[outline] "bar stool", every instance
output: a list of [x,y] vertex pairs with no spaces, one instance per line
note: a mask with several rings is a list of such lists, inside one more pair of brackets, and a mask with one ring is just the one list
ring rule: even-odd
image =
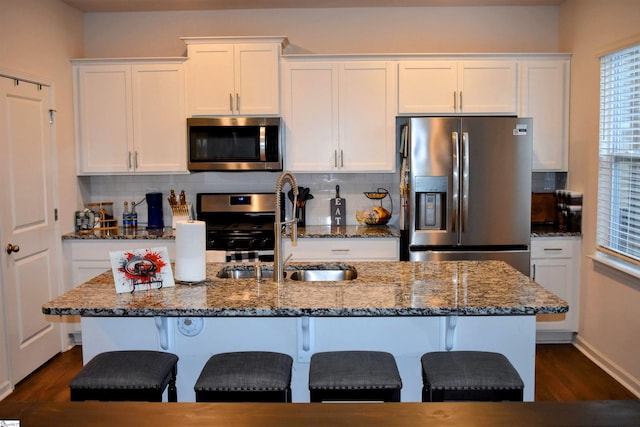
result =
[[291,402],[291,373],[293,360],[289,355],[273,352],[250,351],[246,352],[232,352],[213,355],[204,366],[194,388],[196,395],[196,402]]
[[423,383],[422,394],[422,402],[441,402],[447,400],[491,401],[522,401],[524,384],[517,371],[505,356],[499,353],[476,351],[452,351],[448,352],[432,352],[424,354],[421,359]]
[[394,357],[390,353],[375,351],[335,351],[331,352],[322,352],[313,354],[310,361],[309,382],[310,402],[335,401],[372,401],[399,402],[402,383]]
[[178,358],[175,354],[157,351],[130,350],[126,351],[116,351],[100,353],[90,360],[70,382],[70,401],[94,400],[105,401],[138,401],[161,402],[164,390],[168,387],[168,402],[177,402],[176,378]]

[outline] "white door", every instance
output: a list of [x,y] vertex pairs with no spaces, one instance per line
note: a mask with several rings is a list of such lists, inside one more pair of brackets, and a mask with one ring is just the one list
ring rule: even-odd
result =
[[52,167],[52,127],[49,116],[50,104],[50,88],[27,82],[0,77],[0,194],[0,242],[2,265],[1,272],[4,295],[3,308],[5,315],[8,351],[12,381],[14,385],[62,349],[59,324],[48,322],[42,312],[41,306],[57,295],[58,272],[53,194],[54,190]]

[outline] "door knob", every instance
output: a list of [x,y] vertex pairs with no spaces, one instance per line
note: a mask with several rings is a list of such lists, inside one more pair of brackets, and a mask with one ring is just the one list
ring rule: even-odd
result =
[[6,250],[7,254],[11,254],[13,252],[19,252],[20,248],[19,245],[15,245],[10,243],[8,245],[7,243]]

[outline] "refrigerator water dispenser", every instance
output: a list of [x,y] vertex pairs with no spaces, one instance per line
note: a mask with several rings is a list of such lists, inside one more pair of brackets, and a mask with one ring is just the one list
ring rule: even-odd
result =
[[416,178],[416,230],[445,230],[447,226],[446,219],[447,195],[447,188],[448,182],[447,177],[439,176],[421,176]]

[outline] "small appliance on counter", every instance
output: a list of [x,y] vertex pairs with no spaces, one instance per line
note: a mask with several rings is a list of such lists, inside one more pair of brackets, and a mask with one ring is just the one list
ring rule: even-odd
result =
[[569,190],[556,190],[555,194],[556,202],[556,209],[558,221],[558,227],[560,231],[573,232],[581,232],[581,224],[583,197],[583,193]]
[[147,229],[152,230],[160,230],[164,228],[163,212],[162,205],[163,194],[160,192],[154,192],[152,193],[147,193],[145,197],[148,209],[148,218]]

